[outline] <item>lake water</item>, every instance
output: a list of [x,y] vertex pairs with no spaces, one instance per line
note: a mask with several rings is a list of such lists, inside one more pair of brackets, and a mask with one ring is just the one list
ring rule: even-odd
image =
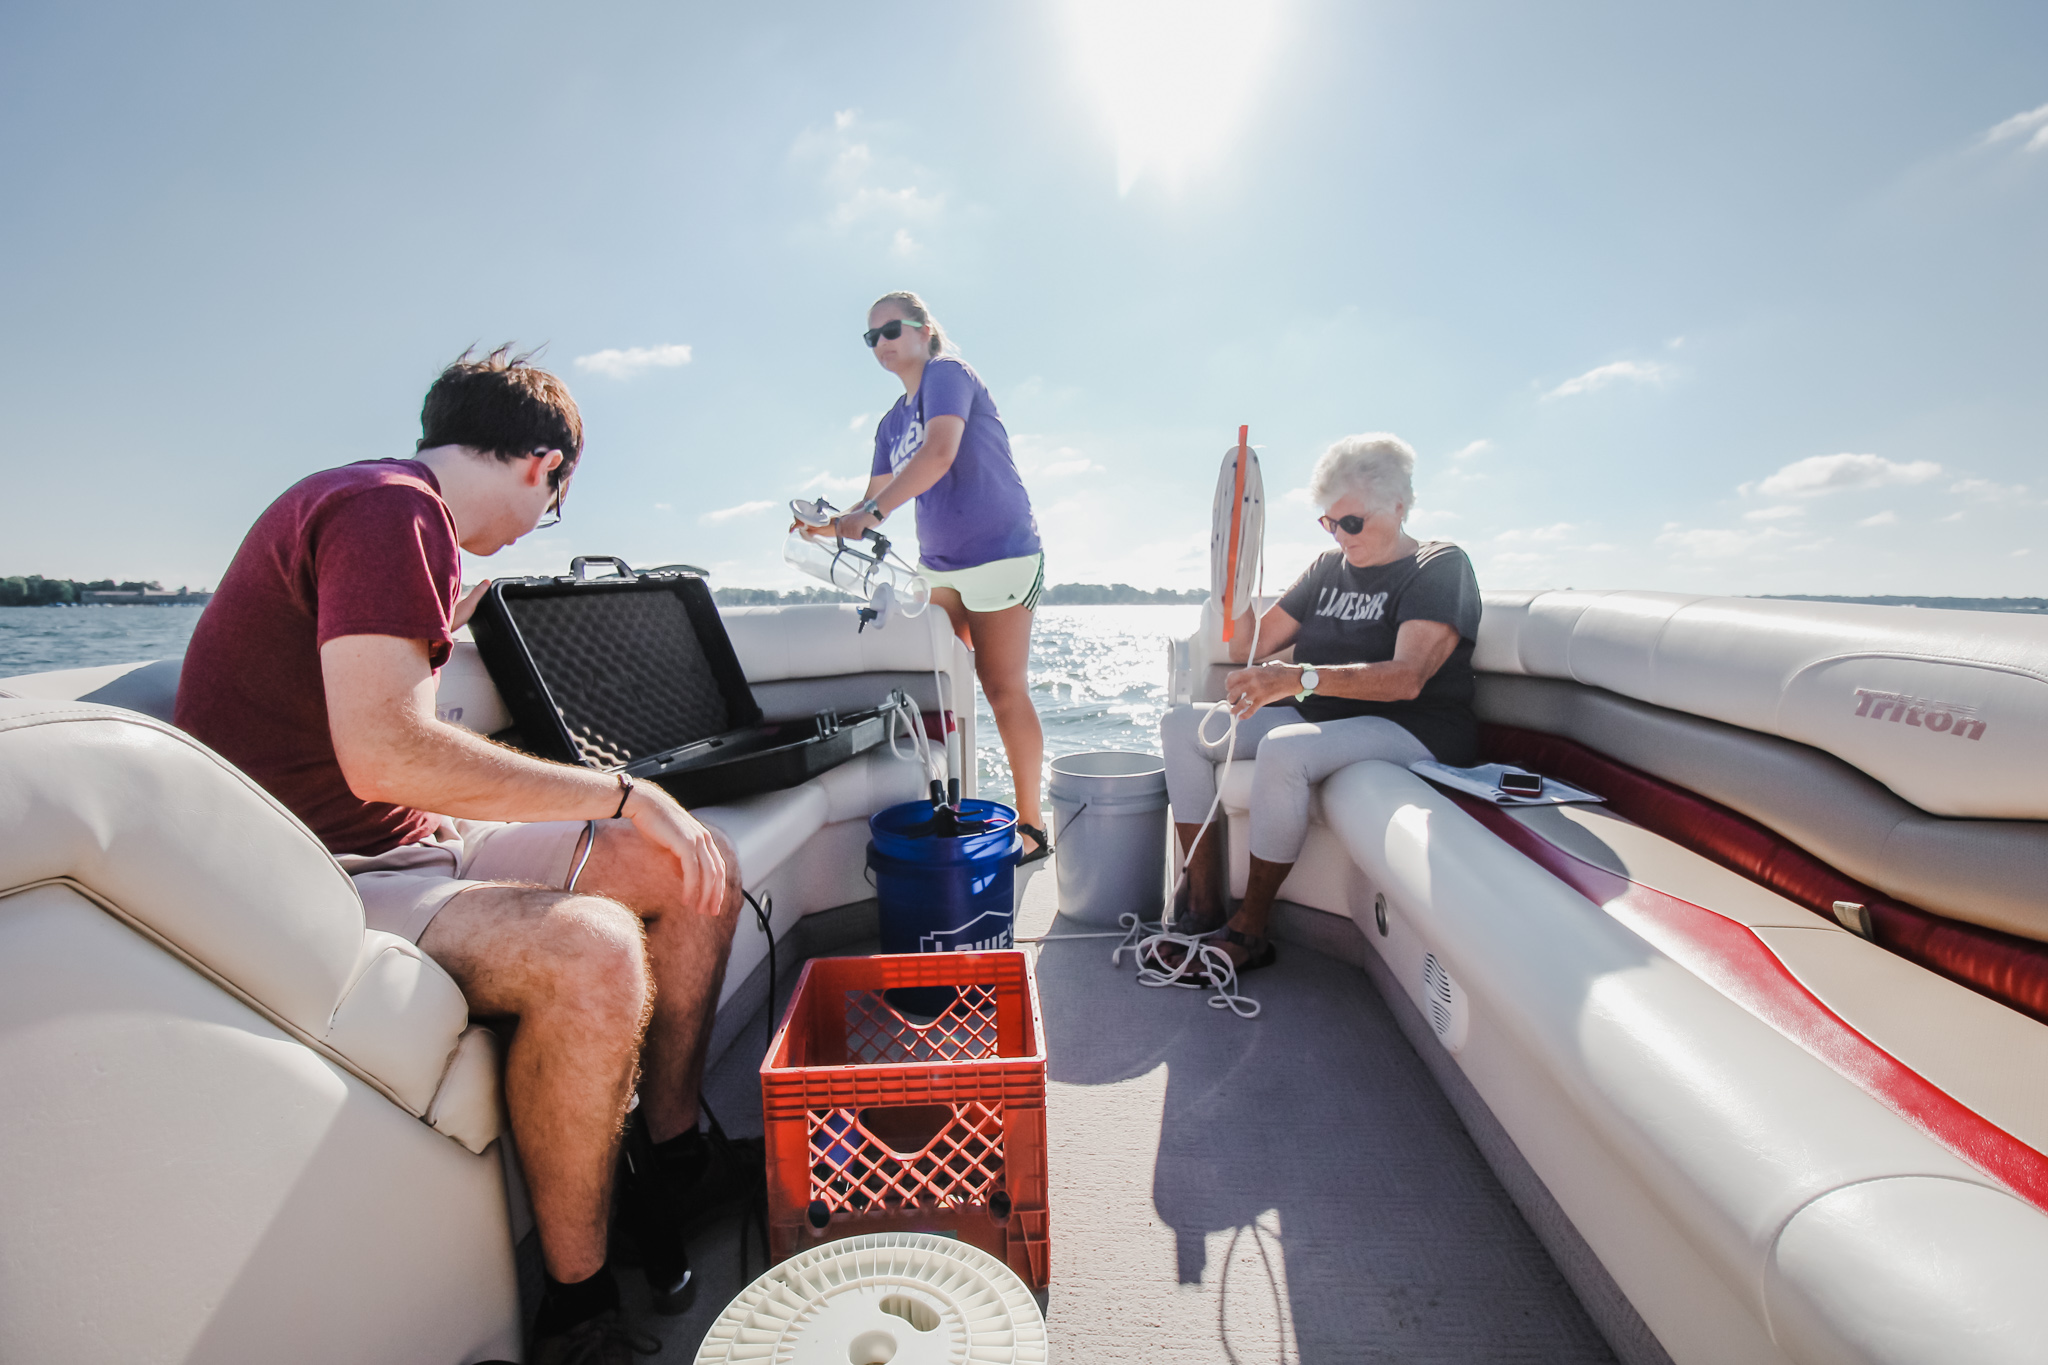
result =
[[[1033,693],[1046,733],[1048,758],[1096,749],[1126,749],[1158,753],[1157,725],[1165,705],[1167,641],[1191,633],[1199,620],[1199,606],[1082,606],[1041,608],[1037,614],[1030,673]],[[0,676],[162,658],[182,653],[203,608],[187,606],[98,606],[77,608],[21,608],[0,610]],[[1014,789],[991,715],[977,693],[977,775],[982,796],[1008,801]]]

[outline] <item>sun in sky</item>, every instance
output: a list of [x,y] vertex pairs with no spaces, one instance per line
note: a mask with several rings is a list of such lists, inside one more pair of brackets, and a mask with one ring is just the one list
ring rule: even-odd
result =
[[1064,13],[1079,66],[1105,114],[1115,142],[1119,194],[1127,194],[1142,176],[1154,176],[1171,189],[1221,154],[1228,139],[1239,130],[1254,93],[1266,73],[1282,14],[1278,4],[1215,0],[1070,0]]

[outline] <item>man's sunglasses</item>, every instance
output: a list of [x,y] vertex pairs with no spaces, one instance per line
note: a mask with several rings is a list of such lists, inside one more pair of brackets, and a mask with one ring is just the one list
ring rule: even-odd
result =
[[865,343],[871,349],[875,347],[879,339],[897,340],[906,327],[921,329],[927,324],[903,319],[891,319],[879,327],[865,331],[862,336]]
[[[568,477],[562,466],[548,473],[548,481],[554,492],[554,496],[535,529],[545,529],[559,524],[562,518],[562,510],[568,484]],[[557,447],[542,447],[531,452],[536,458],[543,458]]]
[[1362,531],[1366,519],[1358,514],[1335,518],[1326,515],[1318,518],[1323,529],[1333,534],[1340,529],[1346,534],[1357,535]]

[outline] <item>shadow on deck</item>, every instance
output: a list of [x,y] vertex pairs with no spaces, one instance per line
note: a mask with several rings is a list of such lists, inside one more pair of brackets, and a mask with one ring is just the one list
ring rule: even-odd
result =
[[[1111,968],[1108,940],[1045,943],[1037,967],[1048,1031],[1052,1286],[1044,1301],[1056,1360],[1211,1362],[1605,1362],[1615,1357],[1484,1159],[1364,971],[1284,941],[1279,962],[1245,982],[1265,1012],[1254,1022],[1206,1006],[1204,992],[1138,988],[1129,965]],[[687,1362],[723,1306],[742,1288],[736,1219],[692,1246],[702,1285],[697,1306],[682,1318],[637,1317],[666,1343],[660,1362]],[[760,1133],[757,1062],[766,1017],[757,1016],[712,1070],[708,1097],[735,1135]],[[1069,930],[1053,917],[1053,877],[1040,872],[1024,893],[1018,933]],[[629,1303],[645,1306],[638,1274],[622,1272]],[[757,1244],[748,1280],[763,1269]]]

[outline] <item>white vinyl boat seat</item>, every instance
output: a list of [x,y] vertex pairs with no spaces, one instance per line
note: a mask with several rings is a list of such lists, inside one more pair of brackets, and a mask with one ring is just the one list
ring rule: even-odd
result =
[[266,792],[182,732],[133,712],[89,704],[0,700],[0,823],[11,835],[0,849],[0,896],[43,885],[64,885],[211,980],[411,1113],[480,1153],[500,1132],[494,1037],[468,1025],[466,1004],[452,979],[412,944],[365,928],[355,889],[318,839]]
[[510,1357],[520,1336],[505,1176],[494,1141],[502,1130],[494,1035],[471,1025],[455,982],[407,941],[366,930],[355,889],[311,832],[242,774],[171,726],[129,711],[74,701],[0,700],[0,1089],[0,1360],[270,1359],[280,1349],[309,1362]]
[[[1596,807],[1489,813],[1518,827],[1499,834],[1406,769],[1371,761],[1340,770],[1322,788],[1328,822],[1381,906],[1358,911],[1365,933],[1610,1272],[1677,1359],[1836,1361],[2015,1361],[2033,1358],[2048,1333],[2048,1302],[2037,1290],[2048,1263],[2048,1100],[2037,1079],[2048,1066],[2048,1027],[1910,964],[1689,850]],[[1701,1303],[1731,1295],[1759,1327],[1757,1341],[1685,1336],[1710,1318]],[[1676,1247],[1649,1255],[1644,1228],[1675,1228]],[[1714,1274],[1714,1289],[1686,1276],[1683,1260],[1694,1255]]]

